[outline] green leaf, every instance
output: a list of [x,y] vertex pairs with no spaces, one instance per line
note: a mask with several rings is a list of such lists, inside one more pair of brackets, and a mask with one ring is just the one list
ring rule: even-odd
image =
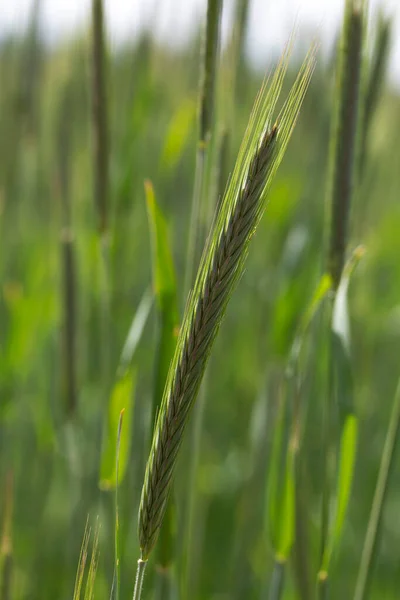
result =
[[291,425],[289,408],[287,404],[287,393],[282,400],[276,421],[268,482],[268,509],[269,529],[271,544],[277,557],[281,560],[286,560],[288,556],[293,543],[294,537],[295,493],[294,468],[295,452],[295,446],[289,438],[289,430]]
[[167,133],[161,159],[161,164],[171,170],[175,169],[188,141],[189,137],[192,132],[196,114],[196,104],[194,100],[190,99],[182,103],[171,120]]
[[289,444],[286,460],[284,481],[282,499],[282,506],[280,518],[279,537],[277,552],[277,556],[282,560],[287,559],[294,541],[295,527],[295,489],[294,466],[295,458],[293,445]]
[[[118,480],[119,484],[123,480],[129,456],[130,442],[130,426],[134,402],[134,387],[136,376],[135,370],[131,367],[116,381],[111,394],[109,404],[105,439],[103,443],[100,472],[100,488],[106,490],[115,489],[117,482],[117,452],[119,452],[118,459]],[[120,415],[123,410],[127,426],[119,432]],[[117,438],[120,432],[120,439]]]

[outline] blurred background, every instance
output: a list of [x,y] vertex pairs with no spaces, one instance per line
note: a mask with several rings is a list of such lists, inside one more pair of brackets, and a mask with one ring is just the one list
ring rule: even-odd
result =
[[[131,595],[138,552],[137,513],[151,430],[151,412],[159,335],[157,302],[152,301],[152,259],[144,183],[149,179],[165,222],[175,272],[179,316],[184,309],[184,271],[196,157],[200,50],[207,0],[105,1],[103,82],[105,121],[96,112],[96,63],[90,2],[58,0],[13,1],[0,6],[0,563],[1,599],[71,598],[86,521],[100,526],[95,598],[110,598],[114,566],[114,493],[105,469],[108,442],[115,448],[117,421],[114,405],[130,404],[124,419],[124,470],[119,487],[121,579],[121,599]],[[313,38],[320,40],[316,70],[285,158],[275,178],[267,210],[251,246],[246,271],[230,304],[208,367],[198,466],[193,483],[196,494],[194,541],[189,599],[265,598],[274,558],[265,521],[268,470],[281,378],[298,325],[322,272],[330,137],[334,101],[336,52],[345,2],[226,0],[223,7],[212,144],[215,167],[208,174],[208,186],[217,199],[233,166],[256,94],[266,73],[274,67],[295,25],[298,31],[284,91],[288,90]],[[367,248],[349,289],[356,410],[360,429],[355,477],[343,538],[332,573],[331,598],[352,597],[397,381],[399,376],[400,316],[400,95],[400,10],[397,0],[371,2],[365,44],[364,90],[379,56],[382,27],[389,33],[364,142],[362,177],[358,177],[351,217],[349,250],[361,243]],[[321,490],[321,399],[319,354],[312,345],[305,385],[308,405],[304,450],[310,545],[315,566],[318,552],[318,506]],[[386,502],[370,598],[398,599],[400,586],[400,488],[398,455]],[[183,562],[190,440],[186,437],[174,487],[177,574]],[[129,400],[117,401],[120,357],[134,317],[133,337],[141,338],[130,361],[135,382],[128,390]],[[296,598],[296,567],[288,571],[284,598]],[[154,563],[150,564],[143,598],[153,597]],[[106,151],[101,158],[101,130],[106,136]],[[199,216],[206,229],[208,216],[204,209]]]

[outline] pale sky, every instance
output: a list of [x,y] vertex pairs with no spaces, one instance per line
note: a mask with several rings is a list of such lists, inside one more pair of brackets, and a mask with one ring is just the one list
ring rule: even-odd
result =
[[[300,27],[314,32],[318,31],[322,42],[322,50],[329,48],[339,26],[345,0],[252,0],[247,45],[247,51],[251,59],[262,63],[273,49],[279,52],[282,48],[295,23]],[[175,45],[184,43],[194,30],[199,19],[204,16],[206,0],[105,0],[107,19],[107,31],[112,44],[134,37],[142,27],[150,26],[157,38]],[[90,0],[41,0],[42,27],[46,38],[53,43],[73,34],[87,23],[90,7]],[[380,6],[393,18],[394,24],[389,76],[400,90],[400,0],[370,0],[370,13],[372,17]],[[22,30],[26,27],[32,0],[0,0],[0,36],[12,30]],[[223,34],[228,33],[232,17],[233,0],[224,0]]]

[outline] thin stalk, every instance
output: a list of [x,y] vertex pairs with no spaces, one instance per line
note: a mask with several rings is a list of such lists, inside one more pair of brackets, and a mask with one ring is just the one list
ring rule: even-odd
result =
[[394,458],[399,436],[400,428],[400,383],[399,381],[395,396],[390,420],[380,465],[379,473],[369,520],[361,560],[357,581],[354,600],[365,600],[370,594],[370,585],[375,563],[376,562],[379,537],[381,529],[382,517],[388,491],[390,478],[393,470]]
[[194,185],[189,228],[189,232],[184,289],[185,299],[193,283],[193,277],[198,258],[199,242],[199,222],[202,199],[204,190],[208,151],[214,119],[214,105],[215,85],[220,34],[220,23],[222,8],[222,0],[208,0],[205,35],[202,42],[201,55],[201,71],[199,101],[199,133],[197,145]]
[[138,559],[138,562],[136,575],[134,591],[133,596],[133,600],[140,600],[141,598],[142,591],[145,571],[147,563],[147,560]]
[[5,489],[5,497],[4,516],[2,526],[0,545],[0,600],[11,600],[12,596],[11,591],[12,584],[13,564],[12,529],[13,497],[13,475],[11,471],[8,474]]
[[[328,544],[330,519],[330,503],[332,491],[331,478],[331,461],[335,436],[333,434],[333,422],[336,426],[334,415],[333,397],[333,377],[332,348],[329,340],[325,346],[325,361],[327,377],[326,382],[326,400],[323,407],[322,436],[321,444],[322,450],[322,475],[323,479],[321,511],[320,566],[323,563],[326,549]],[[328,299],[324,312],[324,329],[329,332],[331,326],[333,311],[333,299]],[[318,578],[317,586],[319,587],[321,582],[320,578]]]
[[75,262],[74,251],[74,237],[71,227],[65,226],[62,231],[61,238],[63,274],[63,312],[64,316],[63,339],[63,373],[64,391],[66,411],[70,418],[76,413],[77,407],[76,370],[76,287]]
[[119,465],[120,447],[122,427],[125,409],[123,409],[120,414],[119,418],[117,434],[116,463],[116,477],[115,500],[115,520],[114,543],[114,558],[115,562],[114,569],[114,577],[115,595],[115,600],[119,600],[120,596],[120,554],[119,531],[119,501],[118,497],[119,491]]
[[[329,191],[330,213],[329,246],[327,260],[327,270],[333,282],[334,296],[339,286],[345,261],[353,188],[353,182],[356,159],[356,144],[359,115],[359,102],[365,11],[365,0],[346,0],[339,60],[338,79],[339,83],[333,128],[331,155],[332,165],[332,177]],[[317,584],[317,596],[323,598],[327,592],[328,574],[324,565],[330,533],[331,473],[331,462],[335,452],[335,421],[333,361],[334,355],[331,333],[334,297],[328,305],[324,324],[327,337],[327,388],[322,427],[323,445],[321,524],[320,563]]]
[[109,178],[108,163],[109,150],[108,135],[108,125],[106,91],[105,56],[103,0],[92,0],[92,18],[93,22],[92,59],[93,68],[92,93],[94,160],[94,192],[95,204],[97,212],[98,228],[100,235],[106,234],[108,227]]
[[110,378],[109,360],[110,356],[110,278],[109,231],[109,155],[108,116],[106,88],[105,41],[105,32],[103,0],[92,0],[92,108],[93,142],[94,194],[94,200],[97,216],[97,225],[99,236],[99,277],[100,299],[100,361],[103,378],[103,388],[107,389]]
[[62,391],[64,398],[65,409],[68,416],[73,417],[76,412],[78,404],[76,379],[77,375],[77,324],[75,254],[75,243],[72,222],[72,203],[70,189],[70,117],[70,96],[67,89],[63,98],[59,122],[58,155],[59,191],[61,200],[62,226],[60,239],[61,247],[62,279],[62,305],[63,323],[62,346],[63,387]]
[[232,96],[232,108],[234,104],[234,99],[237,93],[238,77],[239,70],[243,60],[245,36],[247,28],[250,4],[249,0],[237,0],[236,4],[235,19],[233,30],[232,48],[231,52],[232,70],[231,92]]
[[318,574],[317,583],[317,600],[327,600],[328,596],[328,573],[324,571],[320,571]]
[[268,599],[271,600],[281,600],[283,595],[284,585],[284,577],[285,573],[286,561],[276,558],[274,563],[271,582]]
[[373,115],[375,111],[385,74],[389,55],[391,27],[390,20],[381,14],[378,23],[378,30],[370,73],[367,82],[363,110],[361,130],[359,168],[359,174],[360,178],[363,176],[366,160],[369,131]]

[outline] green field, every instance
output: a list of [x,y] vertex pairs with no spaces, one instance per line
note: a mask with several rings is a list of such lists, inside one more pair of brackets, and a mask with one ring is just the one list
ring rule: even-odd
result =
[[[212,55],[203,30],[182,50],[157,45],[149,31],[114,51],[88,26],[87,34],[50,49],[40,39],[34,13],[27,35],[0,40],[0,600],[72,599],[86,522],[91,529],[89,553],[98,528],[98,558],[92,591],[89,577],[86,598],[132,598],[139,550],[138,509],[154,423],[185,308],[187,292],[194,280],[188,258],[191,237],[194,275],[211,222],[233,168],[256,96],[266,72],[256,72],[244,57],[244,22],[239,9],[230,41]],[[361,64],[353,154],[347,154],[351,127],[339,121],[352,103],[348,98],[340,115],[341,69],[349,67],[351,49],[339,59],[340,42],[326,61],[318,49],[316,64],[291,140],[269,190],[265,213],[251,242],[245,270],[228,304],[179,453],[169,505],[159,540],[148,560],[142,598],[193,600],[318,599],[394,600],[400,597],[400,457],[394,452],[400,411],[394,399],[399,378],[400,318],[400,96],[385,80],[391,22],[375,19],[361,34]],[[334,276],[328,241],[339,235],[330,219],[332,199],[345,197],[347,168],[353,179],[348,235],[344,234],[345,261],[359,262],[349,278],[349,291],[335,285],[312,307],[312,299],[324,273]],[[389,465],[387,481],[382,483],[381,515],[376,504],[377,529],[365,595],[354,596],[379,471]],[[313,40],[299,30],[283,87],[282,100],[286,97]],[[205,157],[198,213],[190,225],[196,166],[199,178],[199,154]],[[116,446],[119,450],[118,527],[119,586],[115,577]],[[201,94],[206,55],[206,83],[212,80],[204,139]],[[300,356],[290,363],[295,338],[303,341]],[[297,336],[311,308],[313,315],[305,332]],[[333,553],[326,561],[321,555],[323,541]],[[118,419],[124,407],[121,437],[117,444]],[[324,537],[321,515],[325,506],[328,526]],[[280,56],[271,56],[268,73],[275,68]],[[136,341],[127,340],[133,318]],[[393,452],[385,442],[390,423]],[[273,589],[284,570],[283,589]],[[322,583],[328,572],[328,595]]]

